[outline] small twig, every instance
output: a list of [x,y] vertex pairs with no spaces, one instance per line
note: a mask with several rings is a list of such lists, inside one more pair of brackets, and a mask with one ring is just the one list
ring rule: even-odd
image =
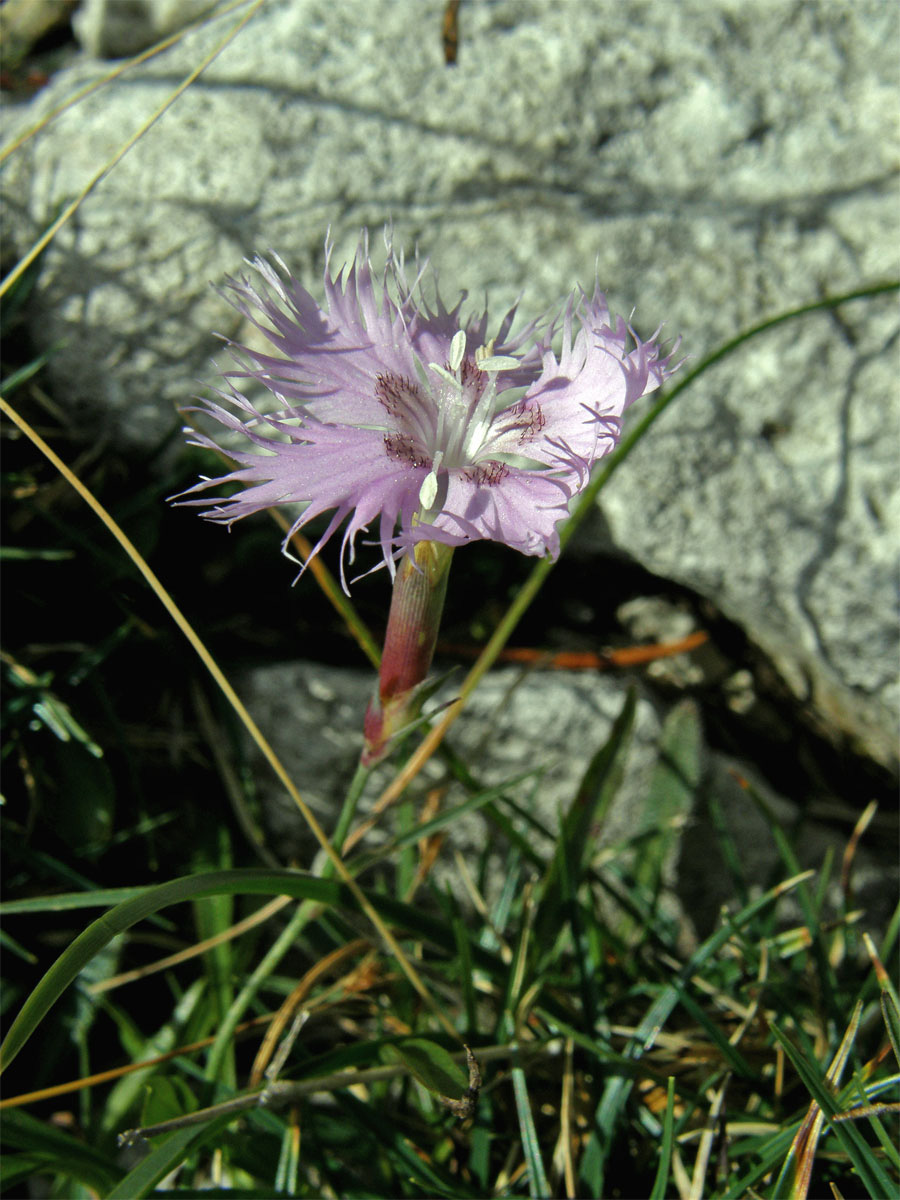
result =
[[[118,1136],[118,1145],[127,1146],[144,1139],[206,1122],[227,1114],[236,1115],[256,1107],[277,1108],[290,1105],[311,1094],[329,1092],[359,1084],[367,1084],[389,1080],[409,1073],[409,1067],[403,1063],[354,1071],[346,1071],[295,1082],[267,1083],[264,1087],[221,1103],[153,1125],[127,1130]],[[474,1109],[481,1083],[480,1070],[471,1050],[467,1046],[464,1054],[453,1054],[456,1061],[466,1060],[469,1072],[469,1086],[461,1100],[438,1097],[461,1116],[469,1116]],[[481,1062],[503,1059],[523,1052],[522,1046],[494,1045],[478,1049]],[[553,1038],[533,1048],[537,1053],[543,1052],[560,1038]],[[464,1112],[457,1112],[456,1106],[467,1106]]]
[[245,918],[213,936],[164,958],[145,965],[96,982],[85,989],[88,995],[95,996],[178,965],[242,935],[270,918],[293,901],[290,896],[280,896],[265,904]]
[[260,1093],[235,1097],[231,1100],[172,1119],[155,1125],[127,1130],[118,1135],[117,1143],[121,1148],[135,1145],[145,1138],[202,1123],[222,1115],[240,1113],[258,1105],[260,1101]]
[[442,22],[442,41],[444,52],[445,62],[449,67],[457,63],[459,38],[458,17],[458,12],[461,0],[448,0]]
[[482,1079],[479,1065],[470,1048],[466,1044],[465,1051],[469,1080],[468,1086],[463,1096],[459,1099],[455,1099],[442,1095],[438,1095],[437,1099],[453,1112],[461,1120],[465,1120],[472,1116],[476,1107],[482,1083]]

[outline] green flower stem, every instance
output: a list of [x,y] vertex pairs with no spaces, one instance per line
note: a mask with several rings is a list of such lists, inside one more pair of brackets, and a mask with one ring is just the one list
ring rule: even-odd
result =
[[[332,840],[332,845],[337,854],[340,855],[345,838],[356,813],[357,806],[371,772],[371,768],[360,761],[345,797]],[[330,878],[334,873],[335,869],[331,859],[326,859],[319,874],[324,878]]]

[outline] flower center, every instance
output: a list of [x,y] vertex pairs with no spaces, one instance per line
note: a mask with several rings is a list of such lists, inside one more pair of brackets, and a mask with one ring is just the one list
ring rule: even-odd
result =
[[[509,471],[505,464],[490,458],[490,447],[498,431],[493,428],[497,403],[497,373],[520,366],[516,358],[493,355],[493,342],[476,350],[474,356],[466,356],[466,333],[460,329],[451,341],[447,364],[428,363],[430,377],[422,368],[422,383],[391,374],[378,374],[374,393],[390,417],[392,427],[383,435],[387,455],[410,466],[431,468],[421,486],[419,499],[424,511],[432,510],[439,495],[439,471],[461,470],[475,484],[495,484]],[[535,432],[534,413],[510,409],[514,424],[505,424],[502,433],[521,428],[523,440]]]

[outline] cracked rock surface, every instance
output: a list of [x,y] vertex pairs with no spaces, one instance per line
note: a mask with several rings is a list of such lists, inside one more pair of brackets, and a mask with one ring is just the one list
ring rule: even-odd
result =
[[[439,269],[448,298],[464,287],[499,313],[521,293],[523,315],[541,312],[596,270],[612,302],[646,335],[663,321],[695,365],[722,342],[770,315],[897,274],[898,9],[878,0],[790,5],[760,0],[557,3],[528,0],[462,5],[458,65],[446,67],[441,50],[442,0],[271,0],[87,198],[48,252],[33,328],[40,345],[66,339],[50,364],[58,402],[106,423],[120,439],[146,446],[165,436],[217,350],[210,331],[237,334],[236,316],[207,285],[240,269],[242,257],[273,247],[315,293],[321,273],[325,229],[331,226],[338,260],[352,252],[360,228],[393,220],[395,242],[411,251],[417,241]],[[748,342],[681,395],[603,492],[603,543],[709,598],[772,658],[785,681],[825,727],[890,766],[900,699],[897,674],[898,403],[896,298],[890,294],[802,317]],[[63,112],[9,160],[2,181],[8,237],[21,251],[233,25],[233,15],[211,23]],[[24,128],[110,68],[86,56],[75,60],[27,105],[7,114],[7,133]]]

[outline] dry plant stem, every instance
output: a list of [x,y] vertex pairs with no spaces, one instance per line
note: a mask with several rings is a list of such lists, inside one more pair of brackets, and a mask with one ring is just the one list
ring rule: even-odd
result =
[[727,1088],[731,1077],[729,1073],[717,1091],[711,1098],[711,1103],[701,1135],[695,1160],[689,1200],[702,1200],[710,1160],[716,1135],[719,1129],[720,1118]]
[[562,1091],[560,1105],[560,1140],[563,1162],[563,1173],[568,1200],[575,1200],[576,1190],[573,1151],[573,1143],[574,1135],[573,1126],[574,1096],[575,1092],[573,1067],[574,1043],[571,1038],[566,1038]]
[[370,949],[371,943],[366,939],[356,939],[327,954],[309,969],[282,1004],[267,1029],[254,1060],[249,1079],[250,1088],[260,1085],[288,1024],[320,978],[342,963],[344,959],[364,953]]
[[244,1013],[262,987],[296,943],[302,930],[324,910],[321,904],[307,900],[298,905],[273,943],[245,981],[219,1024],[205,1067],[205,1077],[212,1081],[218,1079],[226,1056],[232,1046],[234,1034]]
[[[0,1110],[24,1106],[78,1092],[107,1083],[112,1082],[139,1071],[160,1066],[175,1059],[207,1048],[213,1044],[214,1038],[210,1036],[191,1043],[184,1044],[151,1058],[132,1063],[31,1092],[3,1098],[0,1102]],[[263,1015],[244,1022],[236,1029],[238,1034],[249,1033],[266,1026],[273,1018],[269,1015]]]
[[840,882],[842,892],[848,905],[852,903],[851,875],[853,862],[861,839],[877,812],[878,806],[877,801],[871,801],[860,815],[844,850],[841,867]]
[[239,717],[253,740],[297,806],[308,826],[361,909],[372,924],[414,988],[445,1030],[458,1040],[459,1036],[443,1009],[437,1003],[391,932],[381,919],[333,847],[311,809],[303,800],[279,759],[199,637],[131,541],[106,510],[41,437],[1,396],[0,409],[48,459],[109,530],[146,580],[176,625],[187,639]]
[[95,175],[38,240],[32,248],[0,284],[0,298],[11,287],[43,250],[101,180],[113,169],[129,150],[218,56],[262,6],[264,0],[257,0],[250,9],[212,51],[196,66],[158,109]]
[[474,1114],[482,1084],[482,1078],[478,1062],[468,1045],[464,1046],[468,1075],[468,1086],[462,1098],[457,1099],[444,1095],[438,1095],[437,1099],[454,1113],[461,1120],[468,1120]]
[[874,1116],[876,1117],[900,1112],[900,1102],[883,1102],[876,1104],[861,1104],[845,1112],[837,1113],[831,1118],[833,1122],[865,1119]]
[[[794,1158],[794,1177],[790,1194],[798,1200],[803,1200],[808,1194],[817,1149],[824,1125],[825,1115],[817,1102],[813,1099],[789,1150],[788,1159]],[[858,1001],[854,1009],[840,1045],[825,1074],[825,1080],[835,1090],[840,1082],[857,1034],[863,1009],[862,1001]]]
[[[405,1063],[359,1070],[352,1070],[295,1082],[268,1083],[257,1091],[235,1097],[231,1100],[154,1125],[126,1131],[119,1135],[119,1145],[128,1145],[142,1137],[150,1137],[199,1124],[229,1113],[237,1114],[256,1107],[280,1108],[291,1104],[309,1095],[393,1079],[411,1073]],[[530,1047],[498,1044],[477,1049],[477,1062],[482,1063],[515,1057],[518,1063],[548,1053],[551,1046],[560,1042],[562,1038],[554,1037],[538,1046]],[[471,1078],[470,1051],[464,1050],[452,1055],[455,1061],[469,1064]]]
[[180,964],[204,953],[213,948],[236,938],[267,920],[292,902],[292,898],[288,896],[279,896],[261,907],[249,916],[233,924],[220,933],[164,958],[136,969],[106,978],[84,988],[88,995],[98,995]]

